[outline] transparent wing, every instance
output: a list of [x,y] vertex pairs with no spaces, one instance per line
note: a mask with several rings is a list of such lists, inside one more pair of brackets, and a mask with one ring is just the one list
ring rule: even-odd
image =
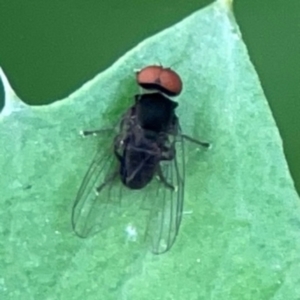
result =
[[174,159],[170,161],[162,161],[160,164],[161,173],[168,184],[158,180],[152,185],[156,186],[148,193],[147,200],[153,202],[149,217],[149,221],[146,231],[147,236],[150,240],[151,249],[154,254],[160,254],[169,250],[175,242],[180,226],[182,217],[184,197],[184,179],[185,173],[184,166],[184,142],[182,136],[178,135],[175,142],[176,153]]
[[[105,219],[110,218],[115,211],[115,207],[111,210],[111,206],[116,206],[116,202],[120,201],[121,185],[117,184],[117,177],[118,173],[117,166],[118,162],[113,152],[113,136],[111,132],[106,140],[102,141],[98,148],[86,173],[79,189],[73,205],[71,219],[73,231],[79,236],[83,238],[95,234],[105,226]],[[105,132],[103,134],[107,136]]]
[[[111,143],[102,148],[105,143],[101,143],[102,147],[98,149],[87,171],[76,196],[72,211],[72,226],[75,233],[80,237],[84,238],[93,235],[101,230],[114,223],[126,209],[126,201],[131,202],[130,207],[131,215],[138,219],[134,221],[140,226],[144,227],[145,237],[149,240],[151,249],[154,254],[160,254],[169,250],[174,243],[180,227],[182,216],[184,196],[184,144],[182,136],[178,135],[175,142],[176,150],[176,156],[170,161],[162,161],[160,164],[161,173],[168,185],[155,177],[147,187],[140,190],[133,191],[128,189],[120,182],[118,170],[118,162],[113,152],[113,146]],[[110,136],[110,141],[114,140]]]

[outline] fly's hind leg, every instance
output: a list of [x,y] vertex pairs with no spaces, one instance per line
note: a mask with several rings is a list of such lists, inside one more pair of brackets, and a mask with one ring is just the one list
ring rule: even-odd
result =
[[[120,204],[121,198],[119,197],[114,197],[114,192],[119,189],[114,189],[114,182],[117,178],[118,179],[119,174],[118,170],[116,170],[112,172],[104,179],[104,182],[96,187],[95,187],[94,191],[96,195],[97,196],[101,195],[102,192],[104,192],[104,194],[102,194],[102,202],[108,204]],[[105,192],[104,190],[105,188]]]
[[99,195],[100,193],[106,185],[112,182],[116,179],[118,175],[118,171],[116,169],[115,171],[106,177],[103,183],[95,188],[95,191],[96,195]]
[[203,147],[208,148],[210,147],[210,143],[201,141],[193,138],[187,135],[183,134],[179,135],[184,139],[188,140],[188,141],[199,145]]
[[158,177],[159,180],[168,188],[174,191],[175,189],[175,187],[167,181],[167,180],[163,174],[163,173],[160,166],[159,165],[157,173]]

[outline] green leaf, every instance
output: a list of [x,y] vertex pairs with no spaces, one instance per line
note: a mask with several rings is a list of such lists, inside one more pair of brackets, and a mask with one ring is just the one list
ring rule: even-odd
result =
[[[229,1],[219,0],[210,6],[197,12],[176,25],[141,43],[112,66],[65,99],[51,105],[36,107],[25,105],[15,94],[1,71],[5,92],[5,106],[0,115],[1,127],[0,188],[1,192],[0,255],[0,299],[220,299],[224,300],[263,299],[299,299],[300,295],[300,216],[299,201],[283,153],[282,142],[258,79],[230,9]],[[177,241],[171,250],[163,255],[155,256],[140,243],[129,240],[125,231],[127,223],[120,223],[89,239],[80,239],[71,231],[70,220],[71,208],[78,188],[98,144],[98,138],[82,139],[78,133],[81,129],[106,127],[130,105],[137,90],[133,70],[155,62],[170,66],[180,73],[184,82],[184,92],[178,98],[179,106],[178,113],[183,131],[191,136],[210,141],[214,147],[208,152],[190,146],[186,152],[186,182],[185,213]]]

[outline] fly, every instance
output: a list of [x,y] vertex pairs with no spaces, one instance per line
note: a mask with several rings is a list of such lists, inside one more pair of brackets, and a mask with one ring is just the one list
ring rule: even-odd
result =
[[[165,94],[178,95],[182,88],[175,85],[171,90],[172,85],[160,87],[165,82],[159,78],[160,74],[171,72],[171,78],[178,76],[177,82],[182,83],[179,75],[172,70],[154,66],[143,68],[137,75],[137,83],[149,90],[156,90],[151,93],[136,94],[134,103],[123,115],[115,137],[113,130],[84,131],[82,135],[99,134],[108,134],[112,142],[111,151],[97,152],[83,180],[75,200],[72,211],[72,226],[75,233],[79,236],[85,238],[103,229],[102,222],[110,213],[108,208],[115,200],[117,205],[121,201],[124,190],[138,190],[142,193],[145,188],[149,186],[151,192],[139,196],[150,205],[148,220],[145,231],[145,237],[150,241],[151,249],[154,254],[160,254],[169,250],[175,242],[180,226],[183,212],[185,171],[184,152],[184,140],[209,148],[209,143],[199,141],[182,133],[175,111],[178,104],[170,99]],[[154,69],[156,78],[155,82],[147,82],[147,68]],[[142,77],[143,84],[140,83]],[[164,79],[168,76],[164,75]]]

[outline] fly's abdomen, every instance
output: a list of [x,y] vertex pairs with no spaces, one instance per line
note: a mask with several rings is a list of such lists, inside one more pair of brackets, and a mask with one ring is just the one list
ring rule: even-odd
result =
[[140,148],[131,148],[124,151],[124,155],[120,165],[120,173],[121,179],[124,185],[131,189],[140,189],[146,186],[153,178],[157,168],[159,161],[158,154],[155,155],[151,150]]

